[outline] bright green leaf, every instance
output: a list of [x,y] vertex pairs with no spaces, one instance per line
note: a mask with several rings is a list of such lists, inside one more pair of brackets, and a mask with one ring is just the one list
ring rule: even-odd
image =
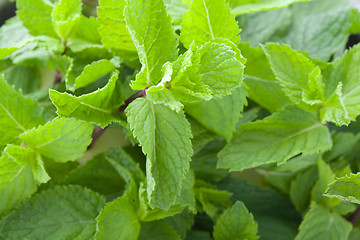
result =
[[59,162],[63,162],[75,160],[83,155],[87,147],[91,142],[91,136],[93,128],[90,124],[73,119],[61,118],[55,118],[54,120],[44,125],[37,128],[34,128],[22,134],[20,137],[26,144],[45,156]]
[[332,145],[332,140],[328,128],[320,123],[316,118],[315,114],[310,113],[293,106],[289,106],[282,109],[282,110],[263,120],[243,125],[240,131],[224,149],[219,152],[219,158],[218,167],[223,168],[228,168],[232,171],[255,167],[263,164],[272,163],[284,163],[290,158],[300,153],[305,154],[310,154],[318,152],[323,152],[330,149]]
[[348,237],[352,228],[352,224],[336,213],[331,213],[324,207],[320,206],[313,202],[311,205],[310,211],[305,215],[304,219],[299,228],[299,232],[295,239],[296,240],[303,240],[326,239],[333,240],[348,239]]
[[187,105],[185,109],[187,114],[191,116],[208,129],[223,137],[228,141],[230,141],[235,130],[235,126],[239,119],[245,105],[247,105],[246,95],[247,95],[246,91],[242,88],[236,88],[230,96],[225,96],[221,98],[216,98],[209,101],[192,104]]
[[101,89],[94,92],[77,97],[66,93],[61,93],[54,90],[50,90],[50,96],[51,100],[57,108],[57,114],[61,116],[70,117],[74,117],[81,120],[90,122],[104,127],[113,122],[121,120],[120,114],[117,112],[122,104],[123,100],[117,84],[118,72],[114,71],[107,85]]
[[356,117],[360,114],[360,88],[359,84],[360,74],[359,68],[354,62],[360,62],[360,43],[355,46],[348,51],[347,51],[341,59],[338,59],[331,64],[329,72],[325,78],[327,82],[327,89],[325,90],[328,98],[324,106],[320,111],[321,117],[323,122],[329,121],[334,123],[339,126],[344,125],[348,125],[351,121],[355,121]]
[[19,134],[20,134],[27,130],[37,126],[45,122],[42,116],[43,109],[35,102],[28,98],[25,98],[20,92],[16,92],[13,87],[9,85],[5,82],[4,77],[0,74],[0,122],[1,128],[0,133],[0,146],[3,146],[9,143],[15,142]]
[[55,31],[59,37],[65,40],[68,38],[76,26],[80,18],[81,13],[82,9],[82,1],[80,0],[60,0],[60,1],[56,3],[53,9],[52,14],[52,21],[54,28]]
[[336,180],[328,185],[328,187],[326,191],[325,192],[325,196],[334,197],[347,201],[353,202],[359,204],[360,204],[360,174],[354,174],[350,173],[352,174],[339,178],[336,178]]
[[269,60],[272,69],[276,77],[280,81],[287,96],[295,103],[306,110],[312,111],[316,111],[318,108],[324,101],[324,84],[322,79],[321,70],[301,53],[293,50],[286,45],[271,44],[267,44],[264,50]]
[[8,145],[5,149],[0,159],[0,216],[8,212],[32,195],[37,190],[37,186],[48,181],[49,177],[44,168],[40,157],[34,150],[13,145]]
[[224,38],[228,39],[237,45],[240,41],[240,37],[239,36],[240,30],[234,17],[230,12],[230,9],[226,0],[219,0],[215,1],[209,0],[193,0],[189,11],[185,13],[181,27],[181,40],[187,49],[194,40],[196,45],[200,45],[218,38]]
[[241,239],[256,240],[258,239],[257,232],[257,223],[254,221],[253,216],[247,209],[243,203],[238,201],[229,209],[228,209],[220,216],[215,225],[213,234],[215,240]]
[[134,135],[139,141],[143,151],[147,156],[147,194],[149,201],[150,207],[157,207],[166,210],[175,203],[176,199],[180,192],[182,182],[189,168],[190,157],[192,154],[192,150],[190,138],[192,137],[190,126],[183,113],[177,113],[164,106],[158,104],[154,104],[151,100],[144,98],[138,98],[125,109],[130,127]]
[[126,26],[125,19],[123,15],[124,9],[126,4],[126,0],[100,0],[99,3],[98,12],[99,32],[102,38],[101,41],[105,47],[109,48],[126,50],[131,51],[136,51],[136,49],[131,38],[129,31]]
[[132,0],[128,2],[124,12],[127,28],[128,28],[132,39],[136,47],[142,67],[140,72],[136,75],[136,80],[132,82],[132,88],[135,90],[140,90],[158,83],[161,80],[162,74],[161,70],[164,63],[168,61],[174,61],[177,57],[177,50],[178,42],[171,24],[171,18],[166,14],[166,9],[162,0]]
[[53,28],[52,20],[51,16],[53,9],[53,3],[47,0],[17,0],[16,3],[17,10],[17,14],[23,23],[24,26],[29,30],[31,34],[37,36],[42,34],[51,36],[56,38],[56,34]]

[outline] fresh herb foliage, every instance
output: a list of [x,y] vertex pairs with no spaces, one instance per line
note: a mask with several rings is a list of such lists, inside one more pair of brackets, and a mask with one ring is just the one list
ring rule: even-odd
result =
[[[17,15],[6,22],[0,30],[0,240],[36,239],[123,240],[212,239],[216,240],[249,239],[276,240],[358,239],[360,235],[360,174],[360,124],[356,121],[360,114],[360,43],[345,50],[349,35],[360,33],[360,13],[351,4],[350,0],[254,0],[99,0],[97,9],[91,4],[97,1],[63,0],[16,0]],[[94,16],[84,16],[84,6],[93,9]]]

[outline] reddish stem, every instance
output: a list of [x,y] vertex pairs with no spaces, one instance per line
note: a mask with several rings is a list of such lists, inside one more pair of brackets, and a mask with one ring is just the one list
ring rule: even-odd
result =
[[125,101],[124,105],[121,106],[117,112],[118,113],[120,113],[124,112],[128,105],[132,102],[137,98],[141,97],[146,96],[146,89],[142,89],[144,90],[141,90],[135,93],[130,97],[126,100]]
[[353,224],[355,224],[359,218],[360,216],[360,206],[357,207],[357,208],[347,220]]

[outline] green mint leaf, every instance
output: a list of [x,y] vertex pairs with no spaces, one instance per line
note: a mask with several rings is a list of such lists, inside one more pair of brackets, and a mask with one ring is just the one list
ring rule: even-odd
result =
[[173,24],[180,24],[185,12],[186,12],[189,10],[189,6],[186,4],[181,0],[163,0],[164,3],[167,11],[171,17]]
[[97,218],[97,228],[96,239],[103,240],[115,240],[122,239],[137,240],[140,233],[140,223],[138,220],[136,213],[136,209],[134,209],[130,202],[129,196],[123,196],[107,204],[103,210],[102,210]]
[[267,44],[264,50],[269,60],[272,69],[276,77],[280,81],[287,96],[295,103],[306,110],[312,111],[316,111],[324,101],[324,88],[325,88],[320,69],[302,54],[292,49],[286,45],[271,44]]
[[[28,29],[24,27],[24,26],[21,20],[17,17],[13,17],[13,18],[8,19],[5,24],[1,26],[0,31],[0,48],[6,51],[7,47],[9,52],[10,49],[18,49],[25,45],[27,42],[33,40],[34,38],[31,34],[30,36]],[[0,59],[2,58],[1,56]]]
[[218,160],[217,153],[225,146],[225,141],[222,140],[220,141],[216,139],[205,145],[200,148],[200,150],[194,151],[194,155],[192,156],[191,167],[194,171],[197,178],[212,181],[210,180],[218,181],[228,175],[228,171],[221,169],[217,169],[216,166]]
[[161,103],[168,106],[172,109],[178,111],[182,110],[183,104],[180,102],[196,102],[202,100],[210,100],[212,97],[210,88],[201,82],[201,77],[198,71],[200,67],[200,56],[196,51],[195,45],[191,45],[191,48],[188,50],[175,61],[170,63],[170,62],[165,63],[162,70],[164,75],[161,81],[155,86],[150,87],[146,92],[146,95],[156,103]]
[[147,156],[147,194],[149,201],[150,207],[157,207],[166,210],[175,203],[176,199],[180,193],[182,182],[189,168],[190,157],[192,154],[192,148],[190,138],[192,136],[190,126],[182,112],[177,113],[164,106],[158,104],[154,104],[151,100],[144,98],[138,98],[129,105],[125,110],[132,133],[139,141],[143,151]]
[[97,228],[96,239],[132,239],[136,240],[138,238],[140,230],[140,223],[137,216],[138,198],[137,185],[134,177],[127,167],[129,167],[137,173],[141,171],[131,158],[124,153],[121,149],[114,149],[106,154],[106,158],[113,166],[126,182],[127,186],[122,196],[107,204],[103,210],[102,210],[97,218]]
[[220,98],[216,98],[209,101],[186,105],[185,112],[191,116],[208,129],[223,137],[228,141],[230,141],[235,130],[235,126],[237,122],[238,122],[244,107],[247,103],[246,97],[247,93],[243,88],[236,88],[231,95]]
[[201,59],[199,71],[201,77],[201,81],[206,85],[210,87],[213,96],[218,97],[231,94],[232,90],[240,86],[244,78],[244,71],[246,59],[242,57],[239,50],[232,42],[222,39],[214,41],[210,41],[199,47],[198,51]]
[[182,212],[186,208],[193,213],[196,213],[195,193],[194,192],[195,177],[193,172],[189,171],[182,182],[182,186],[180,194],[177,198],[175,204],[170,207],[167,211],[159,208],[151,208],[148,203],[148,199],[146,195],[146,189],[140,184],[139,192],[140,204],[140,208],[138,212],[138,215],[142,221],[153,221],[166,218],[167,217],[173,216]]
[[257,103],[271,112],[275,112],[291,102],[281,89],[280,82],[275,77],[271,69],[268,61],[265,55],[263,50],[259,47],[251,48],[249,43],[242,43],[239,47],[243,56],[247,59],[245,71],[244,82],[245,88],[249,94],[249,98]]
[[360,189],[360,175],[358,174],[354,174],[350,173],[352,174],[340,178],[336,178],[335,181],[329,184],[328,187],[325,192],[325,196],[338,198],[345,201],[353,202],[359,204],[360,204],[360,195],[358,189]]
[[335,174],[329,165],[324,162],[320,156],[317,161],[318,169],[318,177],[319,175],[318,181],[314,187],[312,191],[312,200],[316,201],[319,205],[320,204],[330,207],[338,206],[341,202],[339,199],[329,198],[323,195],[327,189],[328,185],[328,184],[332,183],[335,179]]
[[226,0],[210,1],[212,0],[193,0],[191,4],[190,9],[184,16],[181,26],[181,40],[186,48],[189,48],[191,44],[194,40],[196,45],[202,45],[209,41],[212,41],[218,38],[225,38],[230,40],[236,45],[241,41],[239,36],[240,30],[234,17],[230,12],[230,9]]
[[44,123],[44,119],[42,117],[43,110],[36,102],[24,97],[20,92],[16,92],[13,87],[12,87],[5,82],[4,77],[0,74],[0,124],[2,127],[0,131],[1,134],[0,139],[0,146],[4,146],[8,143],[16,142],[18,135],[24,132],[28,129],[30,129]]
[[224,149],[219,152],[219,157],[218,168],[228,168],[232,171],[255,167],[263,164],[272,163],[284,163],[290,158],[300,153],[304,154],[310,154],[318,152],[323,152],[330,149],[332,145],[332,140],[328,128],[320,123],[316,118],[315,114],[310,113],[291,105],[282,109],[282,110],[263,120],[243,125],[240,131]]
[[164,221],[168,224],[178,233],[181,238],[181,239],[185,239],[186,235],[187,237],[187,232],[190,230],[193,225],[195,220],[194,218],[195,216],[191,213],[187,212],[189,211],[184,210],[182,213],[175,215],[171,217],[165,218]]
[[147,96],[155,102],[157,103],[161,103],[168,106],[173,110],[180,111],[183,106],[182,102],[194,102],[202,100],[208,100],[212,99],[210,87],[201,82],[201,77],[198,71],[200,67],[200,56],[196,51],[195,45],[192,45],[183,55],[179,56],[177,60],[173,62],[164,64],[162,70],[164,75],[161,81],[155,86],[150,87],[146,92]]
[[358,97],[360,93],[360,88],[358,84],[358,80],[360,77],[360,73],[357,66],[352,63],[360,61],[360,45],[358,44],[345,53],[343,57],[334,61],[330,66],[328,72],[325,76],[326,81],[329,82],[325,91],[328,98],[320,112],[323,123],[327,121],[334,123],[339,126],[344,125],[348,125],[351,121],[355,121],[356,117],[360,114],[359,100]]
[[42,239],[47,238],[57,240],[69,238],[76,239],[93,239],[96,229],[96,223],[95,219],[98,214],[105,204],[104,199],[99,195],[87,189],[77,186],[57,186],[51,189],[41,192],[33,197],[5,218],[1,227],[1,234],[7,239],[20,239],[24,238],[35,239]]
[[179,235],[177,233],[170,225],[163,221],[156,221],[152,222],[143,222],[141,225],[139,240],[161,240],[166,239],[179,240],[181,239]]
[[86,49],[97,48],[101,49],[105,47],[101,43],[101,37],[98,31],[99,26],[98,19],[92,16],[88,18],[80,14],[80,17],[72,32],[72,33],[67,41],[67,45],[71,51],[78,53]]
[[43,164],[39,155],[34,150],[13,145],[8,145],[3,152],[2,156],[0,158],[0,216],[8,212],[32,195],[37,190],[37,186],[48,181],[49,177],[44,169]]
[[178,42],[171,24],[171,19],[166,12],[166,9],[162,0],[158,0],[154,1],[150,0],[132,0],[128,2],[124,12],[127,28],[128,28],[132,39],[136,47],[142,67],[140,72],[137,74],[136,79],[131,85],[134,90],[140,90],[158,83],[161,80],[162,74],[161,70],[164,63],[168,61],[172,61],[176,60],[178,54],[177,51]]
[[91,63],[91,64],[86,65],[82,72],[78,77],[73,80],[72,78],[67,79],[66,85],[68,90],[74,91],[79,88],[84,87],[94,82],[99,78],[109,73],[114,72],[115,68],[114,64],[109,61],[110,60],[103,59]]
[[20,135],[20,138],[29,146],[33,148],[38,152],[45,156],[50,158],[58,162],[63,162],[75,160],[83,155],[87,147],[91,142],[91,135],[93,128],[90,124],[73,119],[61,118],[55,118],[54,120],[44,125],[37,128],[34,128]]
[[348,239],[348,237],[352,228],[352,225],[338,214],[336,213],[331,213],[323,207],[313,202],[311,205],[310,211],[305,215],[304,219],[299,228],[299,232],[295,239],[296,240],[302,240],[325,239]]
[[49,94],[52,102],[53,102],[57,109],[57,114],[66,117],[72,117],[89,122],[105,127],[112,122],[121,121],[120,115],[117,112],[122,104],[123,100],[118,88],[117,82],[118,76],[118,72],[114,71],[107,85],[101,89],[94,92],[77,97],[66,93],[61,93],[51,89]]
[[[293,4],[292,9],[292,13],[291,26],[287,29],[289,30],[285,42],[295,49],[306,51],[309,53],[309,56],[320,59],[327,60],[334,54],[339,51],[342,52],[346,45],[349,35],[349,29],[351,25],[350,10],[352,7],[351,1],[346,0],[342,1],[334,0],[321,0],[319,1],[310,1],[306,3]],[[303,37],[305,36],[309,36],[310,34],[317,37]]]
[[230,4],[231,8],[231,12],[236,16],[243,14],[262,11],[273,9],[286,7],[287,6],[293,3],[300,2],[309,1],[307,0],[275,0],[271,1],[263,0],[252,1],[232,0],[227,0]]
[[82,1],[80,0],[60,0],[59,2],[55,3],[55,5],[52,12],[52,21],[54,28],[55,31],[60,38],[66,40],[72,33],[78,22],[79,21],[82,9]]
[[253,215],[249,213],[247,209],[243,203],[238,201],[229,209],[228,209],[220,216],[215,225],[213,235],[215,240],[239,239],[258,240],[257,232],[257,228],[258,228],[257,224],[254,220]]
[[130,35],[129,31],[126,26],[125,19],[123,14],[126,4],[126,0],[100,0],[98,10],[99,33],[101,36],[101,41],[105,47],[114,49],[118,49],[132,51],[136,51],[136,49]]
[[201,180],[197,180],[195,188],[195,192],[196,200],[201,204],[197,206],[200,212],[204,212],[203,211],[213,219],[216,220],[220,215],[223,211],[231,206],[231,202],[229,199],[231,196],[233,194],[227,191],[219,190],[214,186]]
[[20,0],[16,2],[17,14],[25,27],[29,30],[31,34],[36,36],[39,35],[46,35],[50,36],[55,37],[57,36],[54,30],[52,22],[52,17],[53,5],[50,1],[44,0]]
[[312,167],[300,173],[291,181],[290,186],[289,194],[291,200],[298,212],[304,212],[308,207],[310,203],[310,199],[311,191],[315,184],[318,177],[317,169],[314,167]]
[[[298,231],[297,229],[302,217],[297,213],[288,197],[283,194],[280,194],[277,190],[269,188],[261,188],[259,185],[250,183],[246,180],[238,178],[226,178],[216,185],[221,189],[234,193],[231,198],[232,202],[242,201],[250,212],[254,215],[255,220],[258,224],[258,228],[261,239],[267,240],[271,240],[275,239],[284,240],[294,239]],[[278,210],[282,208],[282,212]]]

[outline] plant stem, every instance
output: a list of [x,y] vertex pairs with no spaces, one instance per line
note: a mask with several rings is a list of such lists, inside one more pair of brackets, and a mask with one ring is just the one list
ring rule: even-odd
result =
[[55,85],[61,82],[61,75],[60,71],[56,70],[55,80],[54,81],[54,85]]
[[126,100],[125,101],[124,105],[121,106],[117,112],[117,113],[121,113],[124,112],[128,105],[132,102],[137,98],[141,97],[146,96],[146,89],[142,89],[144,90],[141,90],[135,93]]
[[360,216],[360,206],[357,207],[357,208],[347,220],[353,224],[355,224],[359,218]]
[[[135,93],[126,100],[125,101],[124,105],[121,106],[117,112],[118,113],[123,113],[128,105],[132,102],[137,98],[141,97],[146,96],[146,88]],[[102,128],[100,126],[96,126],[96,127],[93,132],[92,137],[93,140],[92,141],[90,145],[88,146],[87,150],[91,149],[94,145],[97,140],[102,134],[106,129],[108,127]]]
[[92,140],[91,144],[87,147],[87,150],[91,149],[94,145],[95,143],[102,134],[106,129],[108,127],[102,128],[100,126],[96,126],[92,134]]

